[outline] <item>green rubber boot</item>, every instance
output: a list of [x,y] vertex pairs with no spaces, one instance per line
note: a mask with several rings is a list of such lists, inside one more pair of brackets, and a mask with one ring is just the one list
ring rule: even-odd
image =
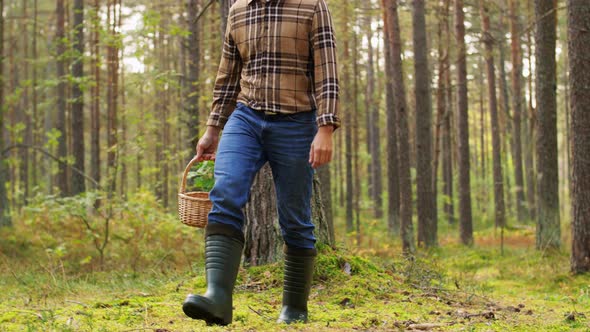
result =
[[285,247],[284,287],[283,292],[283,306],[277,323],[289,323],[301,322],[306,323],[308,320],[308,310],[307,303],[313,276],[315,256],[317,255],[316,249],[295,249]]
[[[229,236],[222,234],[212,234],[206,236],[206,268],[207,290],[204,296],[189,294],[183,304],[183,310],[186,315],[194,319],[203,320],[209,325],[227,325],[231,323],[233,310],[232,303],[232,295],[240,264],[243,246],[243,235],[239,236]],[[210,228],[209,225],[207,231],[209,232]]]

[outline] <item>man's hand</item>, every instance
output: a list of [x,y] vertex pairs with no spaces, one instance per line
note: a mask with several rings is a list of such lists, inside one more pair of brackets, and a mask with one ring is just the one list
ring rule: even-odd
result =
[[326,164],[330,162],[332,158],[332,135],[334,130],[333,126],[329,125],[327,126],[321,126],[318,131],[313,141],[311,146],[309,162],[314,169]]
[[197,161],[210,160],[214,160],[219,140],[219,136],[221,129],[217,127],[212,126],[208,126],[206,131],[204,135],[200,138],[196,147],[196,155]]

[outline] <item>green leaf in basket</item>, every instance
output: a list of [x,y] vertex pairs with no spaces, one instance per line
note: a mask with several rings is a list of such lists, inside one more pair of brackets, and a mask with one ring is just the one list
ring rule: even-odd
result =
[[213,188],[214,182],[214,175],[213,177],[214,169],[214,162],[206,161],[197,165],[196,169],[191,170],[188,174],[188,178],[187,185],[189,186],[188,191],[200,191],[209,192]]

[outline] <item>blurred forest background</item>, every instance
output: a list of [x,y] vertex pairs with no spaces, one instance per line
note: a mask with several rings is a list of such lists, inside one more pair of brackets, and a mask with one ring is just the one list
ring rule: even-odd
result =
[[[498,260],[513,248],[524,248],[526,257],[539,255],[538,264],[558,264],[560,272],[590,272],[590,159],[590,3],[586,0],[329,0],[338,42],[343,127],[335,132],[334,162],[318,170],[313,212],[324,244],[372,257],[436,257],[446,246],[462,253],[488,247],[498,251]],[[202,248],[201,236],[174,219],[180,176],[204,127],[210,108],[229,0],[0,0],[0,245],[3,275],[18,275],[18,267],[60,278],[87,272],[163,270],[191,271],[192,260]],[[274,210],[259,207],[273,205],[270,172],[264,168],[254,184],[252,199],[248,207],[246,262],[250,267],[275,262],[281,251]]]

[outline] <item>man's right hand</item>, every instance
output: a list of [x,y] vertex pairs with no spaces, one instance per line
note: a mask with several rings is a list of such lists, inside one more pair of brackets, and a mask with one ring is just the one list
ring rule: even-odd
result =
[[217,127],[212,126],[208,126],[206,131],[204,135],[200,138],[196,147],[196,155],[197,161],[210,160],[214,160],[219,140],[219,136],[221,129]]

